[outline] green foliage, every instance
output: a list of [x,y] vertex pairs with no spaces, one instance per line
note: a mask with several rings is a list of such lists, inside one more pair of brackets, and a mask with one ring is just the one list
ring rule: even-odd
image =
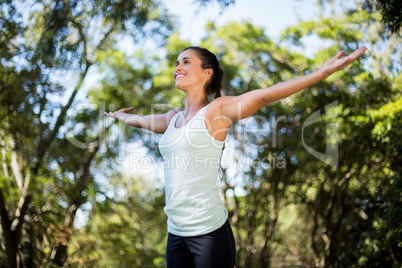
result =
[[[389,141],[399,142],[397,138],[400,120],[396,120],[400,113],[400,88],[392,76],[383,75],[395,73],[392,61],[382,66],[380,70],[365,65],[360,61],[303,92],[256,113],[253,122],[238,122],[232,129],[235,153],[240,159],[234,176],[228,169],[225,188],[230,194],[241,188],[242,196],[235,196],[227,201],[237,243],[237,265],[241,267],[263,267],[279,262],[286,266],[293,266],[300,262],[305,266],[364,266],[370,263],[393,266],[400,262],[398,239],[401,224],[395,224],[387,239],[378,240],[378,235],[384,231],[385,222],[395,222],[400,200],[394,180],[398,181],[400,172],[395,160],[400,145],[393,143],[389,146]],[[316,69],[341,49],[349,53],[362,43],[371,42],[370,36],[361,34],[367,31],[364,27],[378,20],[378,16],[362,12],[339,18],[323,18],[318,21],[303,22],[285,31],[282,44],[275,44],[265,36],[263,30],[246,23],[231,23],[217,29],[205,39],[202,45],[210,48],[219,55],[226,71],[225,94],[236,95],[256,88],[267,87],[273,84]],[[318,51],[312,59],[284,47],[290,39],[295,46],[302,44],[307,36],[330,40],[327,47]],[[305,150],[306,145],[321,153],[325,151],[329,142],[337,145],[338,166],[332,167],[315,158]],[[323,113],[321,120],[310,127],[301,128],[316,110]],[[293,220],[284,228],[286,212],[290,207],[300,220]],[[336,137],[328,140],[328,124],[337,124]],[[335,103],[335,117],[329,116],[330,110],[323,109],[331,103]],[[381,42],[387,44],[395,40],[393,36],[382,35]],[[381,58],[381,52],[375,45],[372,52],[377,60]],[[308,233],[306,239],[300,244],[300,233]],[[393,218],[383,214],[384,206],[391,210],[387,213]],[[244,159],[249,159],[254,164],[246,165]],[[247,131],[251,127],[260,131]],[[390,154],[390,147],[394,148],[394,154]],[[368,62],[372,67],[376,62]],[[303,133],[306,140],[300,139]]]
[[87,227],[77,231],[71,247],[71,260],[68,267],[166,267],[165,258],[165,248],[167,236],[165,225],[167,219],[163,212],[164,200],[164,195],[159,191],[149,187],[150,178],[112,177],[110,183],[112,187],[105,199],[94,206],[91,211],[92,216],[87,224]]
[[[67,249],[71,237],[77,210],[93,198],[99,190],[95,168],[97,164],[106,167],[112,165],[112,161],[103,161],[103,157],[115,156],[117,151],[102,151],[101,144],[109,126],[100,127],[99,116],[102,103],[75,102],[76,96],[82,89],[90,69],[98,66],[98,55],[114,49],[117,40],[122,34],[135,40],[151,35],[162,42],[172,27],[170,18],[159,4],[153,1],[131,1],[127,3],[120,2],[55,0],[51,1],[2,1],[0,5],[0,114],[2,118],[0,125],[1,148],[0,208],[2,243],[1,266],[10,267],[36,267],[62,267],[68,258]],[[149,79],[149,72],[138,69],[138,76],[133,77],[132,83],[141,83],[143,78]]]
[[375,10],[381,12],[382,18],[381,18],[385,25],[388,30],[394,33],[400,32],[402,23],[401,13],[402,9],[402,5],[400,1],[390,0],[366,0],[363,5],[370,13]]
[[[2,226],[3,249],[18,240],[19,256],[23,256],[25,267],[165,267],[166,217],[163,213],[164,196],[150,178],[138,175],[135,168],[128,175],[121,170],[119,160],[126,150],[145,149],[158,160],[157,136],[145,131],[114,127],[112,120],[104,119],[103,112],[133,106],[138,114],[162,113],[183,105],[184,94],[175,89],[172,77],[177,56],[190,42],[180,39],[178,33],[171,34],[169,16],[155,1],[36,1],[26,21],[15,1],[2,1],[0,12],[0,117],[0,145],[1,153],[0,198]],[[237,245],[236,267],[266,267],[271,266],[302,267],[398,267],[401,263],[402,220],[401,205],[401,93],[400,37],[386,33],[380,13],[355,10],[344,15],[304,22],[285,30],[281,41],[276,43],[260,28],[248,22],[234,22],[218,27],[208,22],[208,33],[201,45],[216,53],[225,71],[223,95],[238,95],[254,89],[266,87],[314,71],[340,50],[351,51],[365,43],[369,48],[367,57],[301,93],[263,108],[250,119],[237,122],[232,126],[227,141],[227,153],[233,154],[233,167],[226,167],[221,183]],[[123,35],[138,40],[156,33],[162,44],[166,41],[166,49],[152,55],[144,49],[138,49],[131,55],[116,49],[117,41]],[[320,153],[336,147],[337,165],[332,166],[310,154],[306,147]],[[97,72],[98,82],[77,102],[76,96],[91,72]],[[324,44],[311,58],[304,54],[310,37]],[[74,222],[78,209],[88,212],[88,220],[82,228],[74,229]],[[22,217],[26,219],[18,232],[13,231],[7,221],[17,223]],[[320,111],[320,120],[310,125],[305,123]],[[4,264],[10,256],[8,251],[1,251],[0,258]]]

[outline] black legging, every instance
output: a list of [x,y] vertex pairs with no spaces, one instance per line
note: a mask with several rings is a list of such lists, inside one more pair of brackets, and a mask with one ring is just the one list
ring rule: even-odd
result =
[[168,238],[166,254],[167,258],[167,268],[174,268],[233,268],[235,261],[235,246],[233,234],[229,223],[227,220],[224,225],[218,229],[210,233],[204,235],[189,237],[183,237],[174,235],[169,233]]

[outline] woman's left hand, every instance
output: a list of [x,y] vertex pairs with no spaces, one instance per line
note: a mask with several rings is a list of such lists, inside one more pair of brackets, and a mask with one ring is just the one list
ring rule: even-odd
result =
[[344,68],[357,59],[367,50],[367,48],[363,46],[355,51],[349,55],[345,57],[342,56],[346,55],[344,51],[340,51],[337,55],[326,62],[320,70],[321,70],[323,74],[325,79],[331,75],[335,72]]

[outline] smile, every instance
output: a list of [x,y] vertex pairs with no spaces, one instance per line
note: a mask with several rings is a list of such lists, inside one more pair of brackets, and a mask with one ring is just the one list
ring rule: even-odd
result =
[[175,74],[174,77],[175,80],[181,78],[185,76],[185,74]]

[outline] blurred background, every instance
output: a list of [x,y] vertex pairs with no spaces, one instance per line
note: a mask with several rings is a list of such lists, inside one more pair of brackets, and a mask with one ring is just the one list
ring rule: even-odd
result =
[[402,180],[401,176],[402,126],[402,83],[401,0],[286,0],[282,1],[218,0],[173,1],[71,0],[16,1],[6,0],[0,3],[0,217],[1,267],[166,267],[165,250],[167,237],[164,194],[163,163],[157,148],[160,135],[128,127],[104,116],[104,112],[132,106],[137,114],[164,113],[173,108],[183,108],[184,93],[174,88],[173,72],[177,57],[184,48],[190,45],[206,47],[217,55],[225,72],[222,95],[238,95],[251,90],[266,87],[316,70],[327,60],[343,49],[347,54],[364,45],[369,47],[364,56],[344,70],[296,95],[266,106],[251,117],[233,124],[229,132],[222,161],[222,175],[217,181],[236,239],[236,267],[402,267]]

